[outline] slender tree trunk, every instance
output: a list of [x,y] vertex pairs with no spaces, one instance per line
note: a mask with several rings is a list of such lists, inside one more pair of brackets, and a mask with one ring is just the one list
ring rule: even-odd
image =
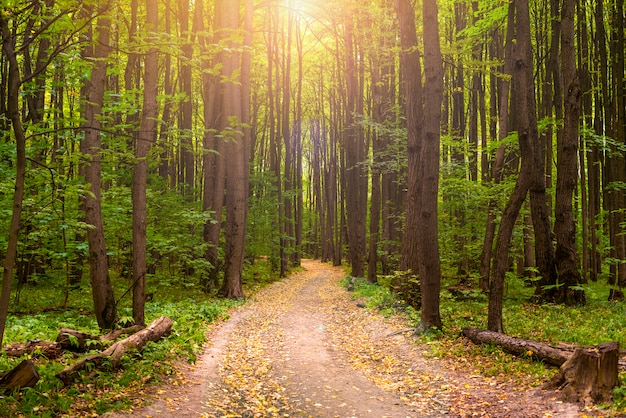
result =
[[364,277],[364,259],[366,247],[366,226],[365,222],[366,206],[363,201],[363,182],[367,181],[362,164],[364,160],[364,139],[361,131],[355,124],[354,115],[359,112],[359,105],[360,97],[357,58],[357,48],[353,31],[353,10],[345,18],[345,46],[346,62],[345,67],[347,103],[344,131],[344,145],[345,157],[344,174],[346,186],[344,192],[346,196],[345,203],[347,226],[348,248],[348,255],[351,267],[351,275],[355,277]]
[[94,41],[93,54],[90,45],[86,47],[84,53],[86,57],[94,57],[94,66],[91,73],[91,79],[86,81],[83,90],[85,99],[84,103],[85,134],[80,146],[82,153],[88,157],[83,169],[85,174],[85,182],[90,188],[90,194],[83,197],[83,205],[85,212],[85,222],[91,226],[87,231],[87,238],[89,245],[89,252],[90,278],[96,318],[101,329],[111,329],[115,324],[117,317],[114,295],[109,276],[101,203],[101,123],[100,118],[106,83],[106,73],[107,69],[105,59],[109,53],[109,36],[111,23],[105,12],[98,20],[97,26],[98,32],[98,39]]
[[488,309],[488,330],[496,332],[504,332],[502,316],[502,308],[504,293],[504,279],[509,266],[509,248],[514,227],[522,205],[532,184],[533,158],[533,147],[537,146],[536,125],[532,126],[535,109],[532,72],[532,63],[530,37],[530,26],[527,0],[515,0],[509,7],[515,8],[509,12],[509,24],[515,23],[517,39],[513,59],[512,87],[516,94],[516,108],[520,154],[522,155],[520,171],[513,191],[501,217],[501,222],[499,226],[490,285]]
[[192,125],[193,121],[192,94],[192,69],[193,47],[194,37],[189,25],[189,14],[190,7],[189,0],[178,0],[179,12],[179,19],[182,55],[180,63],[180,92],[184,95],[180,105],[180,121],[179,125],[181,138],[181,152],[182,156],[181,161],[182,164],[181,173],[185,178],[180,183],[185,185],[182,193],[191,201],[193,200],[195,181],[195,171],[193,141]]
[[407,129],[407,156],[408,160],[407,177],[406,216],[404,236],[402,244],[401,269],[410,270],[417,275],[419,269],[419,261],[417,256],[417,240],[420,233],[419,216],[419,195],[418,184],[419,156],[421,152],[421,122],[423,118],[422,100],[421,69],[415,22],[415,13],[409,0],[395,0],[396,12],[398,17],[400,30],[401,56],[401,66],[403,73],[403,87],[405,99],[405,110]]
[[617,157],[612,159],[614,178],[617,186],[615,190],[613,211],[615,216],[614,222],[615,232],[615,246],[617,265],[615,281],[620,288],[626,287],[626,240],[624,224],[626,217],[624,210],[626,202],[626,194],[621,186],[626,180],[626,153],[620,148],[626,141],[626,81],[624,75],[625,69],[625,58],[626,48],[624,36],[624,0],[615,0],[613,7],[614,20],[612,26],[614,32],[612,44],[613,84],[613,92],[615,111],[615,117],[612,128],[615,142],[619,144]]
[[156,46],[158,27],[158,5],[152,0],[146,0],[146,27],[151,45],[145,57],[144,64],[144,89],[143,108],[139,133],[136,140],[135,151],[136,162],[133,173],[132,193],[133,215],[133,300],[133,317],[135,324],[145,325],[144,309],[145,303],[146,261],[146,229],[147,207],[146,197],[148,166],[148,155],[151,144],[155,139],[157,110],[158,78],[158,50]]
[[[203,210],[212,212],[212,219],[204,225],[204,239],[208,246],[205,256],[210,265],[207,277],[202,279],[201,283],[205,292],[219,288],[219,275],[221,268],[219,256],[220,236],[222,225],[222,215],[224,203],[225,181],[224,142],[217,133],[221,130],[223,116],[221,111],[223,90],[220,85],[219,76],[212,74],[209,70],[219,62],[221,58],[217,57],[214,62],[204,58],[202,64],[203,70],[203,77],[204,126],[203,145],[205,151],[203,155]],[[210,41],[203,34],[199,38],[205,56],[208,45],[221,43],[222,34],[218,31]],[[216,4],[214,27],[219,28],[221,24],[219,19],[221,14],[217,1]],[[206,31],[202,26],[198,30],[201,34]],[[199,22],[205,21],[200,16]],[[202,7],[198,6],[197,10],[201,11]]]
[[[487,218],[484,239],[480,259],[480,276],[479,287],[486,293],[489,289],[491,278],[490,274],[492,268],[491,263],[493,256],[493,243],[496,236],[496,200],[490,198],[487,209]],[[497,117],[500,130],[497,136],[502,141],[509,133],[509,111],[510,83],[509,79],[498,80],[492,79],[492,88],[496,88],[498,94],[492,98],[492,117]],[[511,74],[513,62],[512,50],[514,42],[514,8],[509,6],[504,62],[502,70],[503,74]],[[505,146],[501,145],[497,150],[491,167],[489,180],[495,184],[499,183],[504,175],[506,152]],[[495,42],[499,37],[494,38],[494,59],[501,46]],[[496,127],[492,126],[492,137],[496,136]]]
[[418,257],[420,265],[419,272],[422,299],[421,322],[425,328],[442,328],[442,323],[439,309],[441,276],[438,238],[438,187],[440,160],[439,152],[440,146],[440,126],[441,104],[443,100],[443,65],[440,47],[437,4],[435,0],[423,0],[424,33],[424,72],[425,76],[424,95],[429,100],[424,102],[423,144],[422,153],[419,164],[421,172],[419,177],[422,184],[422,195],[420,205],[420,219],[421,229]]
[[17,249],[18,243],[25,183],[26,167],[26,138],[23,130],[19,106],[19,100],[21,79],[17,55],[13,45],[13,39],[8,23],[3,16],[0,16],[0,29],[2,36],[2,50],[9,63],[7,79],[7,115],[11,123],[16,143],[16,163],[15,168],[16,172],[11,219],[10,223],[3,269],[2,289],[0,295],[0,346],[1,348],[7,319],[14,268],[17,257]]

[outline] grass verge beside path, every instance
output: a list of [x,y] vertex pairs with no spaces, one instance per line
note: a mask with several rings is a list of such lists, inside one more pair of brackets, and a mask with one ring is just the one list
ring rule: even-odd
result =
[[[147,385],[157,385],[165,380],[184,383],[185,376],[177,374],[176,363],[183,361],[193,363],[206,340],[205,332],[210,323],[227,318],[229,310],[245,301],[217,299],[206,295],[198,287],[181,282],[160,285],[156,283],[148,290],[155,293],[155,301],[146,303],[146,319],[148,323],[158,316],[169,316],[174,322],[172,334],[156,343],[148,343],[140,353],[126,354],[122,360],[122,366],[119,370],[103,371],[93,370],[85,372],[70,386],[64,387],[54,374],[76,361],[77,357],[69,352],[59,359],[47,359],[35,353],[18,358],[9,357],[0,352],[0,372],[9,371],[25,358],[32,358],[41,378],[35,387],[0,394],[0,417],[96,417],[106,412],[129,408],[142,402],[142,393]],[[87,286],[72,293],[70,301],[72,307],[48,309],[63,298],[53,283],[22,289],[21,302],[13,305],[6,327],[5,343],[22,342],[36,339],[53,341],[61,328],[70,328],[96,335],[100,334],[91,309],[90,291]],[[246,294],[251,295],[259,288],[278,278],[271,275],[268,263],[260,261],[249,267],[245,277],[255,277],[255,282],[246,283]],[[118,308],[122,322],[133,320],[129,300],[122,300]],[[127,286],[126,282],[119,282],[119,287]]]
[[[507,334],[518,337],[532,339],[549,344],[564,342],[588,346],[608,341],[619,341],[623,348],[626,328],[626,304],[606,301],[606,286],[596,283],[586,285],[587,305],[583,307],[569,307],[551,304],[539,305],[531,303],[532,289],[524,285],[522,280],[509,280],[507,296],[504,305],[504,322]],[[519,387],[533,388],[541,385],[556,373],[557,369],[530,358],[515,357],[494,346],[477,346],[461,336],[461,330],[467,326],[485,328],[487,317],[487,296],[479,291],[469,290],[462,294],[451,295],[444,284],[441,299],[441,312],[444,325],[443,331],[422,335],[419,340],[430,348],[429,355],[440,358],[452,368],[463,368],[473,370],[480,375],[514,383]],[[390,277],[383,277],[378,284],[372,284],[363,279],[347,278],[341,283],[352,290],[353,298],[360,299],[359,303],[368,308],[375,308],[388,317],[394,317],[401,320],[408,329],[419,322],[419,313],[396,298],[389,290]],[[607,411],[607,416],[626,416],[626,373],[620,372],[620,386],[614,390],[614,404],[599,406]]]

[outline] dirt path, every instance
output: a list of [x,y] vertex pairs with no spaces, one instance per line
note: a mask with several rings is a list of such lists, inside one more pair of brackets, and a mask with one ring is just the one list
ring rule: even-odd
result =
[[174,384],[158,388],[148,398],[154,403],[126,414],[109,414],[110,417],[304,417],[462,417],[473,416],[496,417],[573,417],[584,416],[575,405],[556,402],[556,394],[536,391],[521,391],[510,385],[480,376],[473,376],[457,370],[452,371],[443,361],[424,357],[424,349],[403,335],[387,336],[402,326],[357,306],[346,291],[336,285],[343,276],[341,270],[313,261],[304,261],[306,270],[260,291],[251,302],[233,312],[230,320],[212,329],[209,338],[210,344],[196,366],[184,366]]

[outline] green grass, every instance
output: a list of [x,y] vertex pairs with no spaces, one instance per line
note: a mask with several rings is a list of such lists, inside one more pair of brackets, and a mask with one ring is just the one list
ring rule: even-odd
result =
[[[119,369],[102,371],[92,370],[83,372],[72,385],[66,387],[54,376],[57,372],[76,361],[76,357],[69,353],[59,359],[51,360],[40,358],[33,359],[41,380],[34,387],[0,395],[0,416],[31,417],[88,416],[130,407],[146,385],[160,382],[175,372],[175,363],[181,360],[194,362],[204,342],[207,325],[214,321],[227,317],[229,309],[244,302],[243,300],[225,300],[207,296],[191,279],[171,278],[150,278],[147,293],[154,292],[154,299],[146,304],[145,315],[148,323],[158,317],[167,316],[173,320],[173,332],[167,337],[155,343],[148,343],[140,353],[132,353],[125,356]],[[98,335],[99,331],[92,310],[91,294],[87,282],[81,288],[71,291],[68,309],[51,308],[63,304],[63,280],[50,279],[33,286],[26,286],[21,289],[19,302],[13,297],[5,334],[4,345],[36,339],[54,341],[60,328],[70,328]],[[244,284],[246,294],[253,294],[255,290],[277,279],[277,275],[270,271],[267,263],[258,261],[245,267]],[[128,294],[118,305],[119,315],[122,321],[133,318]],[[0,357],[0,373],[11,369],[27,356],[19,358],[11,358],[2,353]],[[124,281],[114,281],[115,295],[122,295],[129,283]]]
[[[622,347],[626,342],[626,304],[608,301],[608,287],[602,283],[592,283],[584,285],[587,302],[586,306],[572,307],[550,304],[537,305],[529,302],[534,289],[526,286],[521,279],[509,277],[503,311],[505,331],[508,335],[535,340],[549,344],[564,342],[582,345],[594,345],[608,341],[618,341]],[[440,310],[444,325],[443,332],[422,335],[421,341],[429,346],[431,355],[465,365],[486,376],[492,376],[514,380],[518,385],[535,386],[542,384],[556,373],[556,369],[530,358],[512,356],[493,346],[475,345],[460,336],[464,327],[486,328],[487,318],[487,296],[478,291],[468,290],[460,297],[454,297],[446,288],[453,285],[455,281],[443,279]],[[342,283],[347,287],[351,283],[354,289],[353,297],[362,299],[367,307],[375,307],[387,314],[396,314],[405,316],[408,326],[419,323],[419,312],[401,305],[388,288],[390,278],[384,277],[379,284],[373,284],[361,279],[347,279]],[[615,403],[609,408],[612,413],[626,413],[626,374],[620,373],[621,386],[615,389]]]

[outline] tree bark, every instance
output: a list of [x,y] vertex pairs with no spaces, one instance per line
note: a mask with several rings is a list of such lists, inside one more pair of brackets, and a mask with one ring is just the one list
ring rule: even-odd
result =
[[556,302],[568,305],[585,305],[585,294],[583,289],[576,289],[581,283],[580,267],[577,255],[576,240],[576,229],[573,202],[574,193],[577,185],[578,169],[578,149],[581,97],[581,93],[576,65],[574,38],[574,17],[576,4],[576,0],[563,0],[561,12],[561,52],[563,84],[565,88],[564,105],[564,121],[562,134],[557,137],[557,176],[555,220],[556,251],[555,256],[558,272],[558,286],[556,290]]
[[193,201],[195,181],[195,171],[193,141],[193,136],[192,77],[192,70],[193,48],[194,37],[190,29],[189,20],[189,14],[190,4],[189,0],[182,0],[178,2],[181,45],[182,56],[180,60],[180,92],[184,95],[180,105],[180,118],[181,152],[182,156],[181,161],[182,166],[180,171],[182,178],[179,184],[184,185],[182,193],[189,201]]
[[0,15],[0,29],[2,36],[2,49],[9,63],[8,74],[7,113],[12,125],[16,143],[16,163],[15,168],[16,172],[11,219],[9,227],[3,270],[2,289],[0,295],[0,347],[2,344],[8,312],[13,274],[16,260],[24,192],[26,169],[26,138],[22,125],[19,106],[19,99],[21,78],[19,69],[19,65],[8,21]]
[[438,217],[438,193],[440,158],[439,152],[440,146],[440,128],[441,106],[443,99],[443,66],[440,45],[437,4],[435,0],[423,0],[424,38],[424,72],[425,76],[424,93],[424,102],[423,139],[422,152],[419,163],[420,171],[419,180],[421,184],[420,217],[421,232],[419,236],[419,251],[418,251],[420,286],[422,297],[421,324],[427,328],[442,328],[442,323],[439,309],[440,299],[441,273],[439,248]]
[[544,386],[548,388],[559,388],[564,400],[568,402],[578,402],[586,404],[608,403],[612,398],[613,390],[618,384],[619,342],[608,342],[589,348],[577,348],[571,356],[561,365],[559,373]]
[[155,45],[157,37],[158,25],[158,6],[153,0],[146,0],[146,29],[149,34],[151,46],[146,55],[144,65],[144,86],[143,109],[138,137],[135,146],[135,156],[137,161],[134,168],[132,185],[133,227],[132,233],[133,241],[133,318],[136,324],[145,326],[144,311],[145,304],[146,262],[146,230],[147,206],[146,197],[148,166],[148,155],[151,144],[155,140],[157,109],[158,77],[158,51]]
[[476,344],[494,344],[500,347],[507,352],[519,356],[534,357],[548,364],[556,366],[561,366],[571,356],[572,352],[545,344],[536,341],[509,336],[498,332],[468,327],[463,329],[462,334]]
[[13,369],[0,377],[0,391],[10,391],[27,387],[34,387],[39,380],[39,376],[31,360],[23,360]]
[[345,160],[344,173],[345,187],[344,192],[346,197],[345,202],[347,226],[348,250],[348,256],[351,267],[351,275],[355,277],[364,277],[365,269],[364,259],[366,252],[366,226],[367,194],[363,189],[363,183],[367,184],[367,179],[363,164],[365,159],[363,130],[355,123],[355,114],[362,113],[362,96],[359,86],[359,77],[360,65],[357,61],[358,47],[353,29],[354,21],[354,10],[349,10],[345,18],[345,69],[347,101],[345,110],[344,141]]
[[[249,140],[243,135],[242,124],[249,122],[243,120],[241,88],[240,79],[235,72],[241,69],[240,53],[237,52],[240,43],[231,40],[228,45],[230,51],[223,51],[223,75],[225,80],[222,111],[225,116],[223,131],[226,137],[225,154],[230,161],[226,166],[226,205],[224,281],[220,293],[223,297],[232,298],[243,297],[242,279],[245,244],[247,204],[247,175],[248,163],[244,141]],[[239,13],[240,1],[227,0],[217,0],[221,5],[221,23],[223,28],[234,33],[239,29]]]
[[85,222],[93,227],[87,229],[87,238],[89,245],[89,253],[90,277],[95,314],[100,329],[111,329],[115,324],[117,317],[114,295],[109,276],[104,227],[102,216],[101,187],[101,122],[99,117],[101,113],[106,83],[107,66],[105,60],[110,50],[109,40],[111,23],[106,13],[101,15],[97,22],[98,39],[94,41],[96,46],[87,46],[83,52],[85,59],[93,58],[94,64],[90,79],[86,81],[83,89],[84,103],[85,134],[80,146],[81,151],[86,157],[84,164],[85,182],[90,188],[90,194],[83,197],[83,205],[85,212]]
[[417,240],[420,233],[418,216],[419,206],[418,174],[419,166],[419,156],[422,151],[421,134],[423,115],[422,103],[423,97],[421,79],[421,67],[415,21],[415,12],[410,1],[406,0],[395,0],[396,13],[399,21],[400,41],[402,50],[400,56],[403,79],[403,88],[405,100],[404,110],[407,128],[407,156],[408,162],[407,173],[406,214],[405,228],[401,251],[401,270],[410,270],[416,275],[419,270],[419,262],[417,258]]

